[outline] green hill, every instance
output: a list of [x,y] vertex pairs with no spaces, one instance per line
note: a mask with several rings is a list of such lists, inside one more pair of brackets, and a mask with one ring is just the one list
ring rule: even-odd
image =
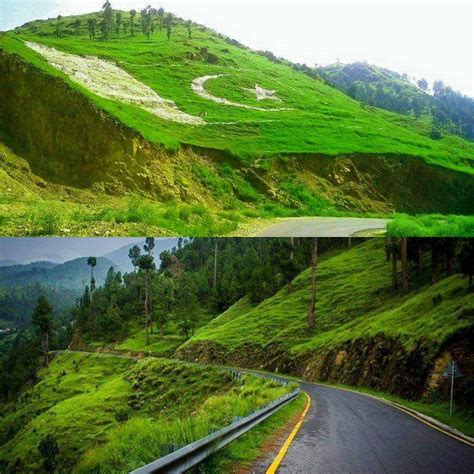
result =
[[412,82],[406,74],[402,75],[392,71],[362,62],[350,64],[336,64],[320,68],[319,72],[332,84],[355,99],[367,104],[420,119],[433,126],[431,136],[440,138],[443,130],[453,133],[470,140],[474,139],[474,99],[465,96],[439,81],[435,81],[432,86],[432,94],[429,93],[429,85],[426,80]]
[[[193,229],[196,235],[231,232],[245,218],[293,215],[337,215],[341,213],[438,212],[471,215],[474,144],[448,133],[433,140],[429,123],[361,104],[315,77],[310,77],[286,61],[255,52],[226,37],[199,25],[192,24],[190,38],[184,20],[173,17],[170,40],[154,16],[155,31],[148,39],[137,31],[134,37],[121,31],[112,35],[108,41],[88,38],[88,20],[100,20],[98,13],[83,16],[32,22],[0,37],[1,120],[0,129],[3,142],[20,157],[28,161],[36,180],[47,182],[32,193],[52,192],[42,199],[53,200],[71,233],[90,232],[90,222],[100,223],[100,228],[115,232],[125,225],[143,224],[162,233]],[[11,186],[4,195],[16,218],[3,217],[3,225],[13,233],[21,232],[17,221],[28,221],[30,215],[24,210],[25,198],[19,199]],[[137,205],[119,197],[131,192],[148,198]],[[88,192],[101,198],[84,207],[80,196]],[[12,166],[3,165],[10,179],[19,180]],[[51,231],[61,234],[63,225],[55,225]],[[190,201],[199,203],[199,207],[185,207]],[[173,212],[162,203],[174,202]],[[129,13],[122,13],[123,21],[130,22]],[[431,184],[434,180],[439,184],[434,194]],[[66,195],[66,204],[58,197]]]
[[245,376],[240,383],[229,372],[219,369],[202,367],[177,361],[150,358],[141,361],[97,354],[65,353],[56,357],[48,368],[40,372],[40,381],[3,409],[0,419],[0,464],[3,472],[31,471],[40,470],[44,460],[38,450],[38,445],[50,434],[59,447],[55,463],[59,472],[114,472],[135,469],[167,453],[170,447],[186,444],[230,423],[234,416],[244,416],[294,388],[252,376]]
[[[177,350],[179,355],[190,360],[212,361],[233,365],[241,365],[287,372],[313,380],[325,380],[370,387],[412,398],[420,398],[430,392],[430,382],[454,347],[466,354],[470,351],[469,335],[473,330],[473,299],[462,276],[457,274],[442,279],[434,285],[428,285],[429,276],[416,276],[415,268],[411,270],[412,291],[407,294],[390,287],[390,263],[386,261],[383,239],[372,239],[349,250],[329,252],[323,255],[317,269],[316,327],[313,333],[308,329],[307,311],[311,296],[311,270],[304,271],[293,281],[291,294],[286,287],[256,306],[245,297],[199,331]],[[469,356],[464,361],[469,365]]]

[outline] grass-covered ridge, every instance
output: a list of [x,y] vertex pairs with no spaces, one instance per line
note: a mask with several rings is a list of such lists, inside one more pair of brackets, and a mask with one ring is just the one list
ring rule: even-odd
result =
[[317,350],[328,349],[359,338],[370,338],[382,333],[399,339],[409,350],[421,338],[437,347],[450,335],[473,324],[467,316],[473,308],[472,296],[467,290],[466,280],[458,273],[432,286],[425,284],[406,295],[390,288],[390,263],[385,261],[384,239],[372,239],[347,251],[334,252],[323,255],[317,270],[318,285],[315,314],[316,318],[316,330],[312,333],[307,330],[307,310],[311,295],[311,273],[309,269],[301,273],[293,282],[293,291],[289,295],[286,287],[255,307],[245,298],[198,331],[181,349],[192,351],[193,344],[216,343],[226,351],[238,350],[248,344],[262,348],[274,344],[295,355]]
[[40,382],[26,392],[15,402],[4,408],[0,422],[1,466],[8,471],[16,469],[30,472],[41,467],[43,460],[38,450],[39,443],[48,435],[54,436],[60,449],[55,463],[59,470],[70,472],[127,472],[168,453],[169,448],[184,445],[230,423],[234,416],[244,416],[292,389],[264,379],[245,375],[241,382],[234,379],[229,372],[220,369],[204,367],[171,360],[149,358],[139,361],[107,355],[78,353],[65,353],[56,357],[48,368],[42,371]]
[[[78,18],[70,17],[60,20],[65,36],[55,36],[58,20],[34,22],[0,37],[0,47],[9,53],[18,55],[46,73],[63,79],[90,99],[100,108],[111,114],[126,125],[138,131],[149,141],[162,144],[171,149],[187,144],[228,151],[235,156],[254,161],[260,157],[278,154],[311,154],[318,153],[332,156],[355,153],[374,154],[403,154],[422,158],[431,163],[471,173],[474,145],[457,137],[448,135],[439,140],[429,138],[430,127],[422,122],[378,109],[365,106],[323,83],[295,70],[283,62],[276,63],[201,26],[193,25],[191,39],[182,21],[175,19],[171,40],[167,40],[165,31],[156,30],[148,41],[140,32],[135,36],[113,35],[109,41],[89,40],[85,26],[90,15],[79,17],[82,25],[77,40],[69,27]],[[34,42],[79,56],[96,56],[116,64],[139,81],[150,87],[163,98],[173,100],[179,109],[188,114],[204,118],[207,124],[202,126],[191,126],[161,119],[138,107],[100,97],[87,90],[47,63],[43,57],[26,46],[24,41]],[[224,99],[263,109],[286,108],[290,110],[271,111],[234,107],[213,102],[196,94],[191,87],[192,81],[201,76],[222,75],[205,84],[207,91]],[[248,90],[254,88],[256,84],[268,90],[276,90],[281,102],[266,100],[257,101],[255,94]],[[128,13],[123,13],[124,20],[128,20]]]

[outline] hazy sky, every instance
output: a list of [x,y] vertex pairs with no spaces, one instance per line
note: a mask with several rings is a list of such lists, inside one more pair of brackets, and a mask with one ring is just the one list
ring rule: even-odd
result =
[[0,260],[12,260],[22,263],[27,263],[46,260],[60,263],[75,258],[94,255],[95,256],[102,256],[129,244],[143,242],[144,238],[0,238]]
[[[156,7],[162,6],[168,11],[211,27],[236,39],[253,48],[270,50],[279,56],[311,65],[334,63],[338,58],[343,62],[363,60],[420,78],[425,77],[431,82],[435,79],[439,79],[466,94],[474,97],[474,9],[472,0],[435,1],[431,0],[345,0],[306,0],[286,1],[264,0],[209,0],[205,1],[159,0],[112,0],[113,8],[139,9],[149,3]],[[30,20],[99,10],[102,0],[0,0],[0,30],[6,30]]]

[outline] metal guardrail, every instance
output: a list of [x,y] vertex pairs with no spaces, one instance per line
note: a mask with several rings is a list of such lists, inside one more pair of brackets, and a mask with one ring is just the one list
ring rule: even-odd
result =
[[255,426],[263,421],[299,395],[300,388],[272,402],[268,405],[252,414],[239,420],[220,430],[215,432],[208,436],[192,443],[178,450],[132,472],[131,474],[168,473],[174,474],[181,473],[187,470],[198,464],[217,451]]

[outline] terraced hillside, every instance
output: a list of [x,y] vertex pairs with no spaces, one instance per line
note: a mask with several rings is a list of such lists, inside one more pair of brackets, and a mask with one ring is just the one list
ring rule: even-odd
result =
[[[98,36],[91,40],[87,30],[88,20],[99,19],[99,13],[83,16],[33,22],[0,36],[0,131],[2,140],[9,148],[1,162],[9,179],[20,182],[11,163],[11,154],[26,160],[38,185],[28,189],[59,208],[65,222],[57,223],[53,233],[80,232],[91,222],[113,233],[145,225],[162,234],[178,231],[163,219],[168,201],[184,211],[172,218],[188,229],[195,225],[194,234],[230,232],[242,219],[295,215],[336,215],[352,213],[433,212],[472,214],[474,144],[446,132],[440,140],[430,137],[431,126],[423,121],[363,105],[285,61],[253,51],[228,38],[199,25],[191,24],[189,33],[185,21],[173,17],[170,39],[154,17],[155,31],[148,39],[137,31],[133,36],[120,30],[107,41]],[[2,224],[10,233],[32,233],[26,197],[19,198],[11,186],[2,192],[2,201],[11,216],[4,215]],[[153,208],[139,211],[122,197],[131,193],[141,196]],[[186,208],[189,202],[198,203],[199,208]],[[122,13],[123,21],[130,22],[129,13]],[[87,207],[81,198],[89,196]]]
[[[293,280],[291,294],[286,286],[276,294],[257,305],[252,305],[247,297],[241,300],[201,329],[178,349],[178,355],[189,360],[212,361],[225,364],[281,371],[301,376],[310,381],[322,380],[369,387],[414,399],[431,396],[433,392],[447,388],[439,374],[453,353],[457,353],[467,375],[463,382],[467,402],[472,385],[473,300],[465,279],[459,273],[445,278],[433,285],[428,285],[429,275],[416,276],[416,269],[411,271],[413,290],[407,294],[390,288],[390,263],[385,260],[383,239],[372,239],[349,250],[324,254],[317,269],[316,324],[314,332],[308,329],[307,312],[311,296],[311,271],[306,270]],[[425,261],[425,272],[430,264]]]

